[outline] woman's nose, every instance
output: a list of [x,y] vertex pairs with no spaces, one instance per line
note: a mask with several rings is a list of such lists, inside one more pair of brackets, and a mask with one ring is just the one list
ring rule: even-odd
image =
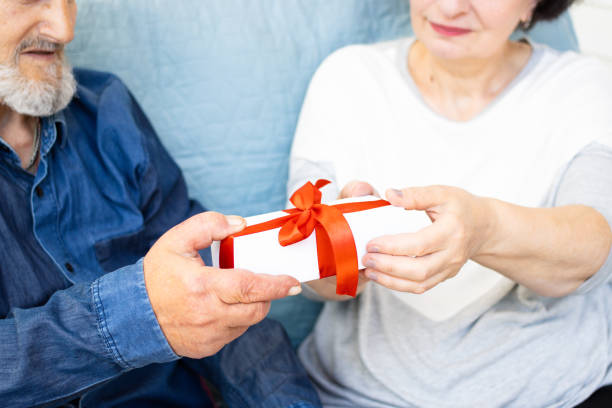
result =
[[440,11],[445,18],[451,19],[459,16],[468,12],[471,6],[471,0],[438,0],[438,6]]

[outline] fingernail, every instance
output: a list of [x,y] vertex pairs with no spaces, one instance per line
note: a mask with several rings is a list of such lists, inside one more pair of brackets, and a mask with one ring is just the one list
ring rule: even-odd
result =
[[302,289],[300,285],[299,285],[291,288],[288,292],[288,296],[295,296],[301,293],[302,291]]
[[376,268],[376,264],[374,260],[372,259],[367,259],[365,263],[364,264],[365,267],[374,269]]
[[245,222],[244,218],[234,215],[229,215],[231,216],[226,216],[226,219],[229,225],[233,227],[235,227],[242,226]]
[[377,274],[368,270],[365,271],[365,276],[369,279],[373,281],[377,281],[378,279],[378,278]]
[[392,189],[393,192],[397,197],[402,198],[403,198],[403,191],[402,191],[398,189]]
[[366,251],[370,253],[379,253],[380,251],[380,249],[375,245],[369,245],[371,246],[367,246]]

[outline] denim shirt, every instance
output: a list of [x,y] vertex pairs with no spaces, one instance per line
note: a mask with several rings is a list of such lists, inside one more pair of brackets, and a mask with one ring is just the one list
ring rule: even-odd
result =
[[[208,374],[218,369],[220,357],[199,362],[179,360],[167,342],[153,312],[145,287],[141,258],[165,231],[203,208],[189,199],[181,172],[161,144],[147,119],[124,85],[114,76],[92,71],[74,70],[79,86],[75,98],[63,112],[42,120],[40,163],[34,176],[21,169],[19,158],[10,146],[0,138],[0,259],[0,406],[57,405],[80,396],[82,406],[136,406],[135,401],[163,401],[170,406],[206,406],[208,397],[198,378],[188,373]],[[286,364],[293,364],[292,356],[286,355]]]

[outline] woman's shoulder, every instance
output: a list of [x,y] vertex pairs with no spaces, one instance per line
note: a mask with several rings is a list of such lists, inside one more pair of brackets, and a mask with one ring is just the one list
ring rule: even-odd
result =
[[573,85],[585,85],[590,83],[604,85],[605,83],[612,84],[612,69],[599,59],[600,58],[585,55],[575,51],[561,51],[554,49],[545,44],[533,43],[534,55],[538,62],[534,71],[541,77],[547,78],[558,85],[562,82],[566,82]]
[[573,122],[599,119],[603,122],[610,123],[609,117],[612,110],[612,69],[597,57],[587,56],[574,51],[559,51],[542,44],[534,44],[534,64],[523,77],[524,90],[530,94],[529,98],[531,102],[547,109],[562,117],[561,112],[567,113],[565,119]]
[[572,140],[596,140],[612,147],[612,69],[597,57],[589,56],[573,51],[557,51],[545,45],[534,44],[534,56],[539,59],[529,76],[527,89],[529,93],[529,102],[537,112],[547,112],[564,132],[574,135]]

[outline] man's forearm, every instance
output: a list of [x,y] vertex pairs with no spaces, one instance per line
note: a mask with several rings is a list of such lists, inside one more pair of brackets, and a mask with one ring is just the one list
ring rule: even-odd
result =
[[[56,292],[43,306],[26,309],[13,309],[7,318],[0,320],[0,399],[3,407],[17,407],[38,405],[82,394],[87,390],[132,368],[158,362],[160,363],[176,359],[159,330],[160,339],[156,339],[157,322],[146,319],[149,314],[155,319],[146,297],[141,296],[133,289],[142,286],[137,272],[142,272],[138,263],[107,274],[92,284],[77,284],[67,289]],[[123,326],[121,322],[131,320],[131,327],[123,333],[117,333]],[[144,310],[143,303],[149,308]],[[121,317],[116,311],[121,310]]]
[[551,208],[527,208],[492,199],[485,199],[492,215],[488,237],[472,259],[481,264],[499,272],[518,283],[531,289],[540,295],[557,297],[566,295],[572,292],[601,268],[608,256],[612,243],[612,233],[606,219],[596,210],[588,206],[576,205]]
[[[91,288],[84,284],[78,284],[68,289],[56,292],[44,306],[28,309],[15,309],[10,317],[0,320],[0,399],[5,407],[33,406],[61,399],[113,377],[121,373],[121,367],[114,363],[97,331],[97,318],[92,301]],[[84,327],[90,327],[90,330],[80,330]]]

